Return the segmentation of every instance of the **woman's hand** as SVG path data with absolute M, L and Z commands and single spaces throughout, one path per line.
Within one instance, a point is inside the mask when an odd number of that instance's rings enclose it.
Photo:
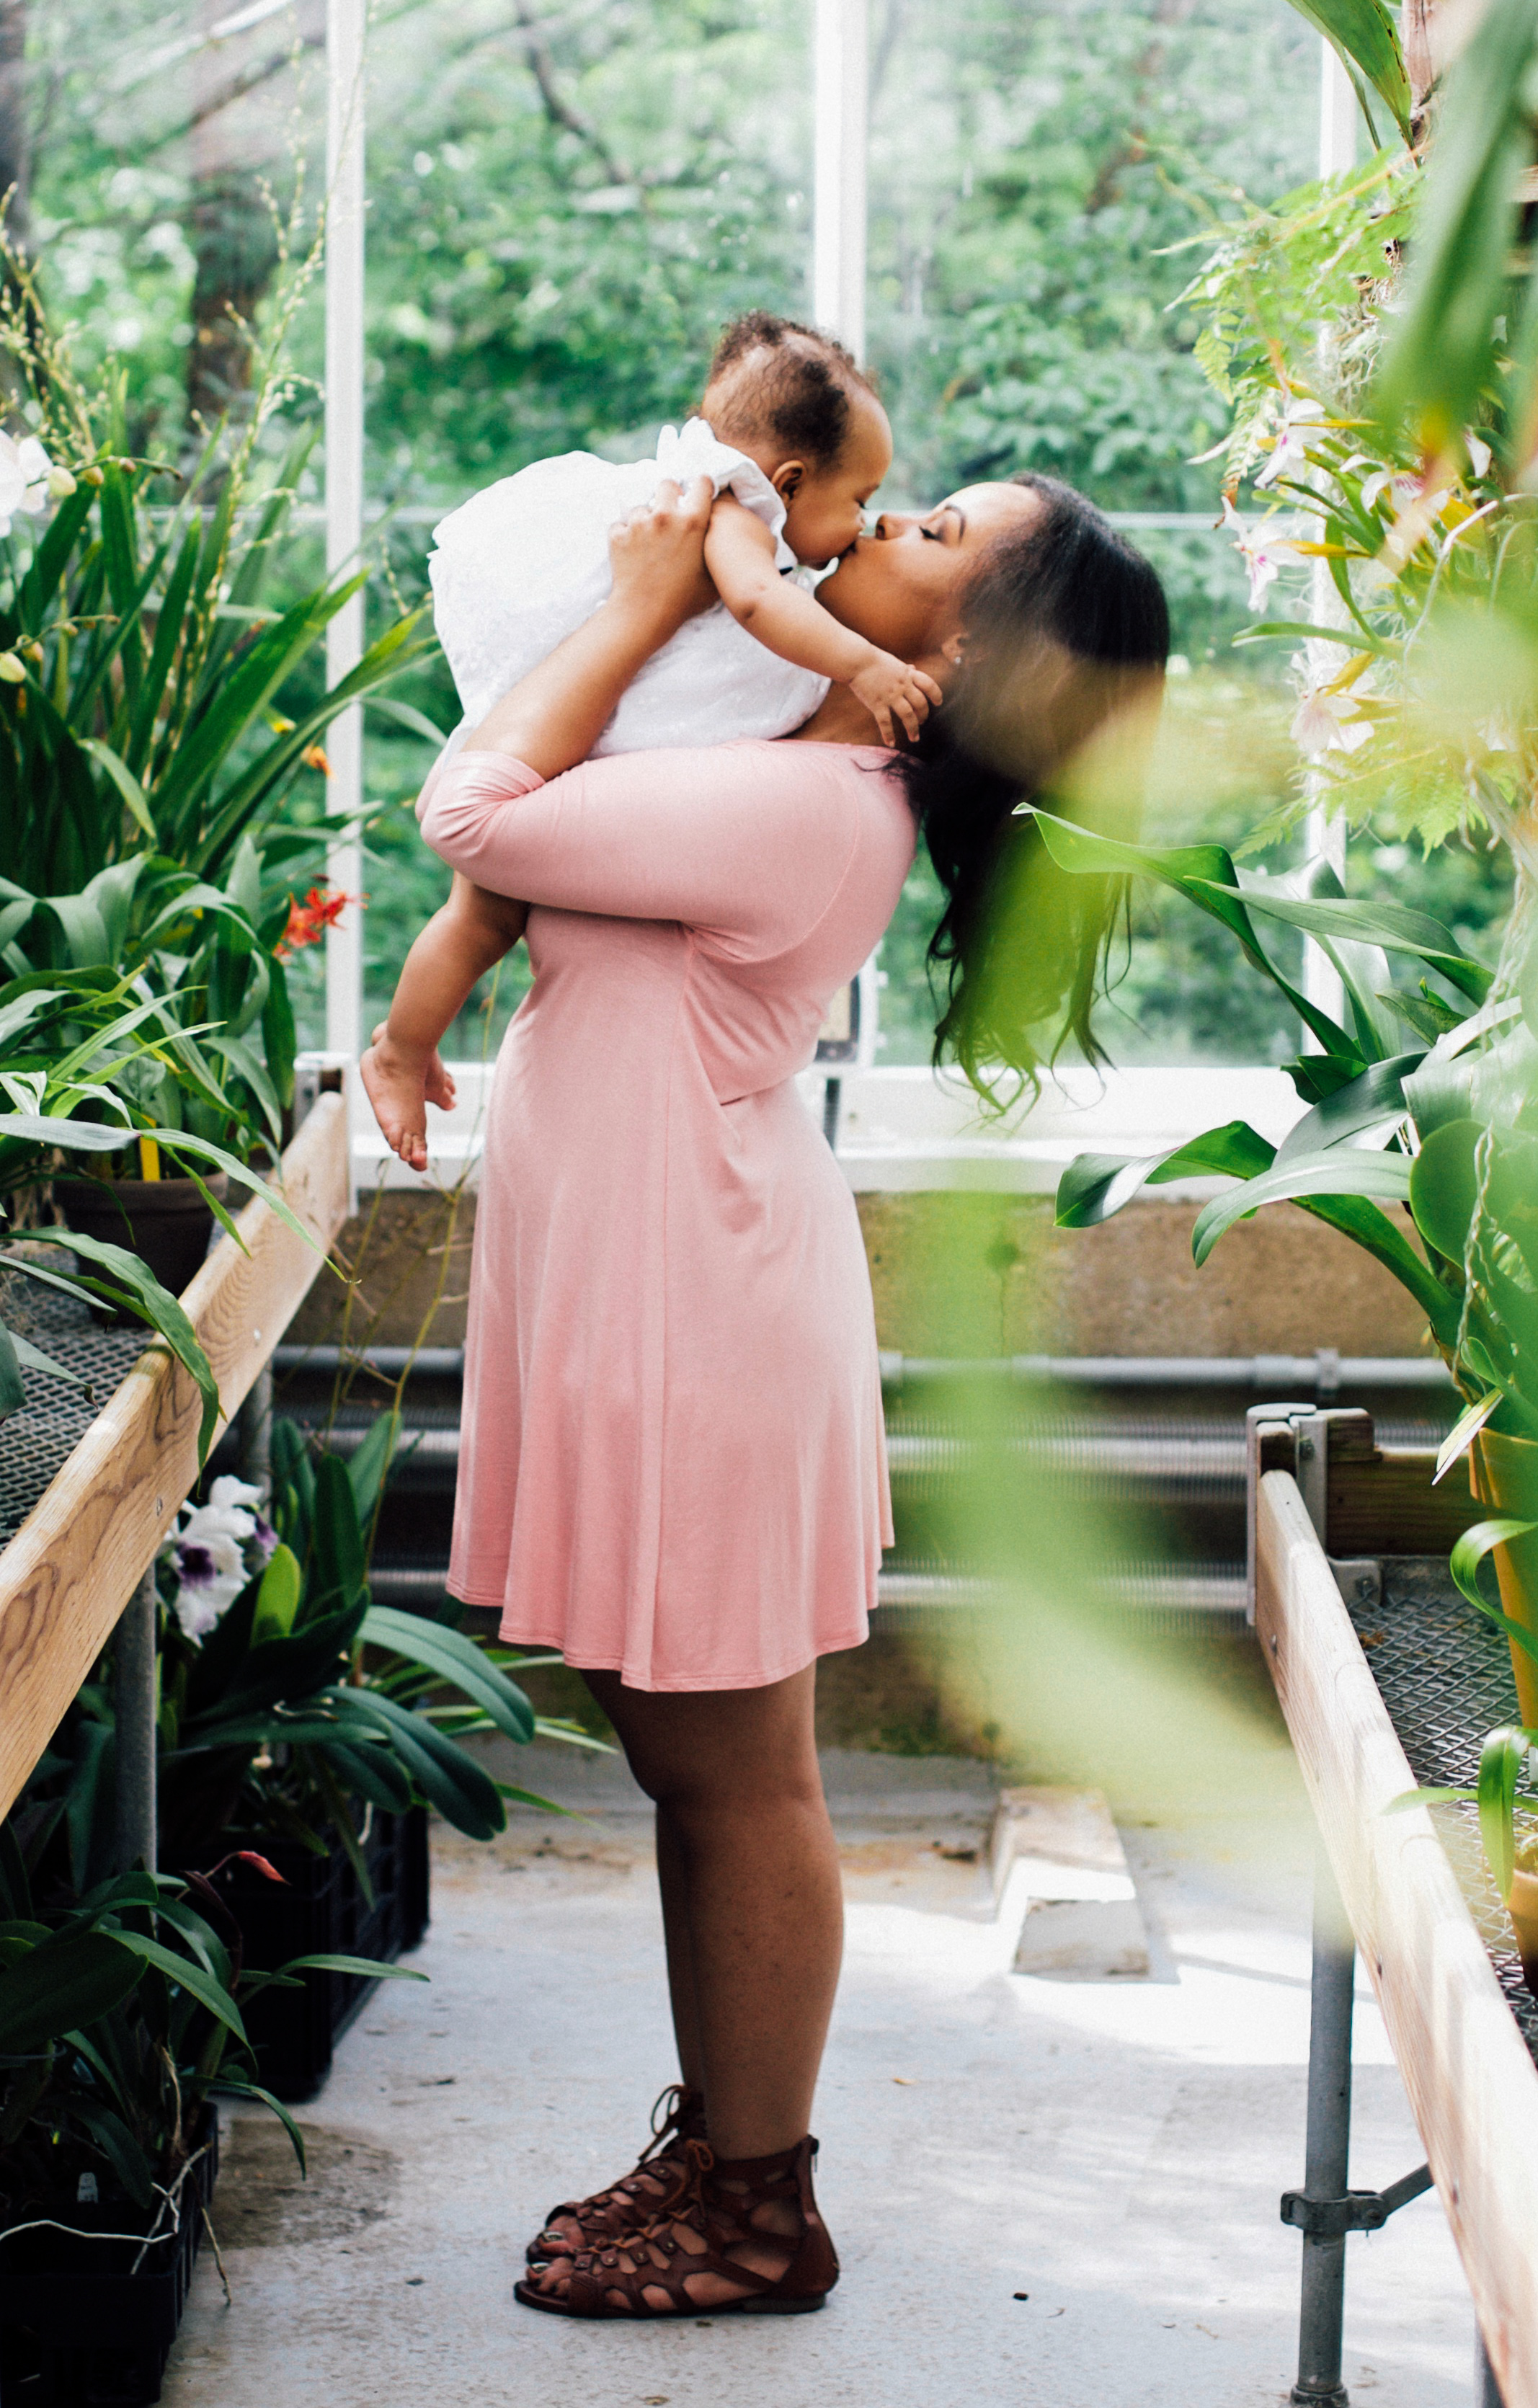
M 611 530 L 609 547 L 613 580 L 612 606 L 645 624 L 657 645 L 667 641 L 687 620 L 712 606 L 718 597 L 704 563 L 704 542 L 715 496 L 710 480 L 700 476 L 683 494 L 674 480 L 661 480 L 651 506 L 638 508 Z

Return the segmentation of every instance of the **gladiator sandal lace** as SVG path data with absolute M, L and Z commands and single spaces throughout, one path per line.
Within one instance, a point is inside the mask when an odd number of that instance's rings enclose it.
M 707 2143 L 690 2139 L 672 2198 L 640 2232 L 579 2250 L 562 2264 L 550 2263 L 539 2275 L 514 2286 L 519 2301 L 544 2312 L 584 2319 L 716 2315 L 731 2313 L 804 2313 L 820 2309 L 839 2277 L 839 2259 L 812 2197 L 812 2169 L 817 2144 L 810 2136 L 789 2150 L 768 2157 L 736 2160 L 717 2158 Z M 761 2208 L 783 2202 L 795 2208 L 798 2230 L 783 2234 L 755 2220 Z M 706 2274 L 721 2278 L 746 2295 L 719 2302 L 690 2287 Z M 774 2275 L 761 2272 L 743 2254 L 783 2253 L 785 2262 Z
M 651 2114 L 652 2138 L 631 2172 L 605 2190 L 582 2200 L 564 2201 L 548 2212 L 544 2228 L 526 2247 L 526 2261 L 533 2266 L 638 2232 L 657 2215 L 675 2186 L 675 2177 L 686 2165 L 686 2142 L 706 2139 L 703 2094 L 683 2084 L 674 2084 L 660 2093 Z M 580 2227 L 578 2235 L 557 2229 L 562 2219 Z

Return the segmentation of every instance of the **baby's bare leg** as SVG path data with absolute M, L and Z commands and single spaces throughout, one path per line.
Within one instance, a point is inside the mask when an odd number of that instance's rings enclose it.
M 374 1042 L 362 1057 L 360 1071 L 379 1125 L 392 1149 L 413 1169 L 426 1169 L 425 1106 L 429 1100 L 446 1110 L 454 1102 L 453 1083 L 438 1054 L 438 1045 L 479 980 L 520 939 L 526 921 L 526 905 L 477 887 L 456 873 L 449 900 L 422 931 L 407 956 L 386 1022 L 374 1031 Z

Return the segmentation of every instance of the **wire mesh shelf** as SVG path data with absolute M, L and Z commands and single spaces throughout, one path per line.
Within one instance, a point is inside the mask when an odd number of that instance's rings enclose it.
M 0 1425 L 0 1547 L 6 1546 L 69 1456 L 106 1401 L 148 1345 L 151 1333 L 137 1322 L 122 1326 L 95 1325 L 82 1302 L 7 1273 L 0 1298 L 7 1323 L 88 1384 L 83 1388 L 30 1369 L 24 1371 L 25 1403 Z
M 1473 1787 L 1483 1742 L 1488 1730 L 1519 1719 L 1507 1642 L 1454 1588 L 1445 1558 L 1385 1557 L 1381 1598 L 1347 1606 L 1380 1693 L 1419 1785 Z M 1473 1803 L 1434 1807 L 1431 1817 L 1530 2052 L 1538 2061 L 1538 2002 L 1524 1983 L 1509 1921 L 1485 1861 Z

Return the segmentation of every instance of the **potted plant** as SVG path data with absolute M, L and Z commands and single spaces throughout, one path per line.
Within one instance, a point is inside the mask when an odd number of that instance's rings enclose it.
M 113 1079 L 128 1141 L 58 1165 L 54 1194 L 72 1227 L 147 1253 L 164 1284 L 180 1290 L 202 1256 L 231 1165 L 280 1150 L 296 1044 L 284 961 L 349 899 L 324 897 L 319 914 L 294 904 L 295 869 L 317 859 L 340 824 L 305 786 L 329 773 L 320 740 L 336 714 L 365 697 L 415 719 L 376 691 L 432 648 L 419 612 L 396 618 L 334 689 L 313 690 L 326 626 L 367 580 L 366 569 L 280 601 L 267 598 L 314 431 L 299 436 L 270 480 L 262 466 L 291 383 L 281 363 L 294 294 L 280 301 L 249 414 L 233 438 L 217 429 L 192 474 L 124 456 L 120 397 L 109 378 L 99 400 L 85 394 L 48 324 L 26 264 L 1 243 L 0 338 L 34 426 L 31 495 L 0 555 L 0 945 L 21 974 L 133 976 L 137 996 L 153 1005 L 153 1038 L 122 1058 Z
M 295 1984 L 305 1968 L 292 1963 L 266 1974 L 246 1967 L 239 1927 L 210 1880 L 132 1874 L 105 1881 L 83 1896 L 38 1877 L 62 1801 L 0 1825 L 0 2379 L 60 2408 L 97 2397 L 130 2405 L 156 2400 L 199 2239 L 207 2229 L 217 2156 L 216 2096 L 256 2100 L 282 2118 L 303 2170 L 303 2140 L 292 2118 L 254 2078 L 244 2014 L 267 1990 Z M 423 1980 L 421 1973 L 346 1959 L 350 1972 Z
M 228 1475 L 215 1481 L 206 1502 L 184 1510 L 162 1556 L 160 1758 L 157 1784 L 163 1861 L 198 1869 L 238 1851 L 258 1852 L 285 1874 L 281 1892 L 237 1860 L 227 1876 L 252 1944 L 287 1956 L 339 1942 L 376 1957 L 413 1945 L 426 1921 L 426 1809 L 431 1806 L 468 1837 L 488 1839 L 505 1827 L 507 1799 L 546 1806 L 533 1792 L 496 1781 L 461 1742 L 493 1729 L 523 1744 L 538 1734 L 595 1745 L 575 1725 L 539 1718 L 509 1671 L 550 1660 L 482 1645 L 450 1626 L 373 1605 L 367 1592 L 367 1545 L 399 1422 L 383 1414 L 349 1463 L 329 1453 L 313 1461 L 294 1424 L 273 1424 L 271 1522 L 261 1515 L 258 1491 Z M 68 1801 L 50 1845 L 78 1887 L 101 1878 L 110 1860 L 115 1740 L 110 1666 L 84 1689 L 33 1777 L 28 1798 Z M 367 1996 L 367 1979 L 328 1970 L 296 1991 L 267 1994 L 251 2029 L 270 2086 L 286 2097 L 310 2096 L 325 2074 L 334 2039 Z

